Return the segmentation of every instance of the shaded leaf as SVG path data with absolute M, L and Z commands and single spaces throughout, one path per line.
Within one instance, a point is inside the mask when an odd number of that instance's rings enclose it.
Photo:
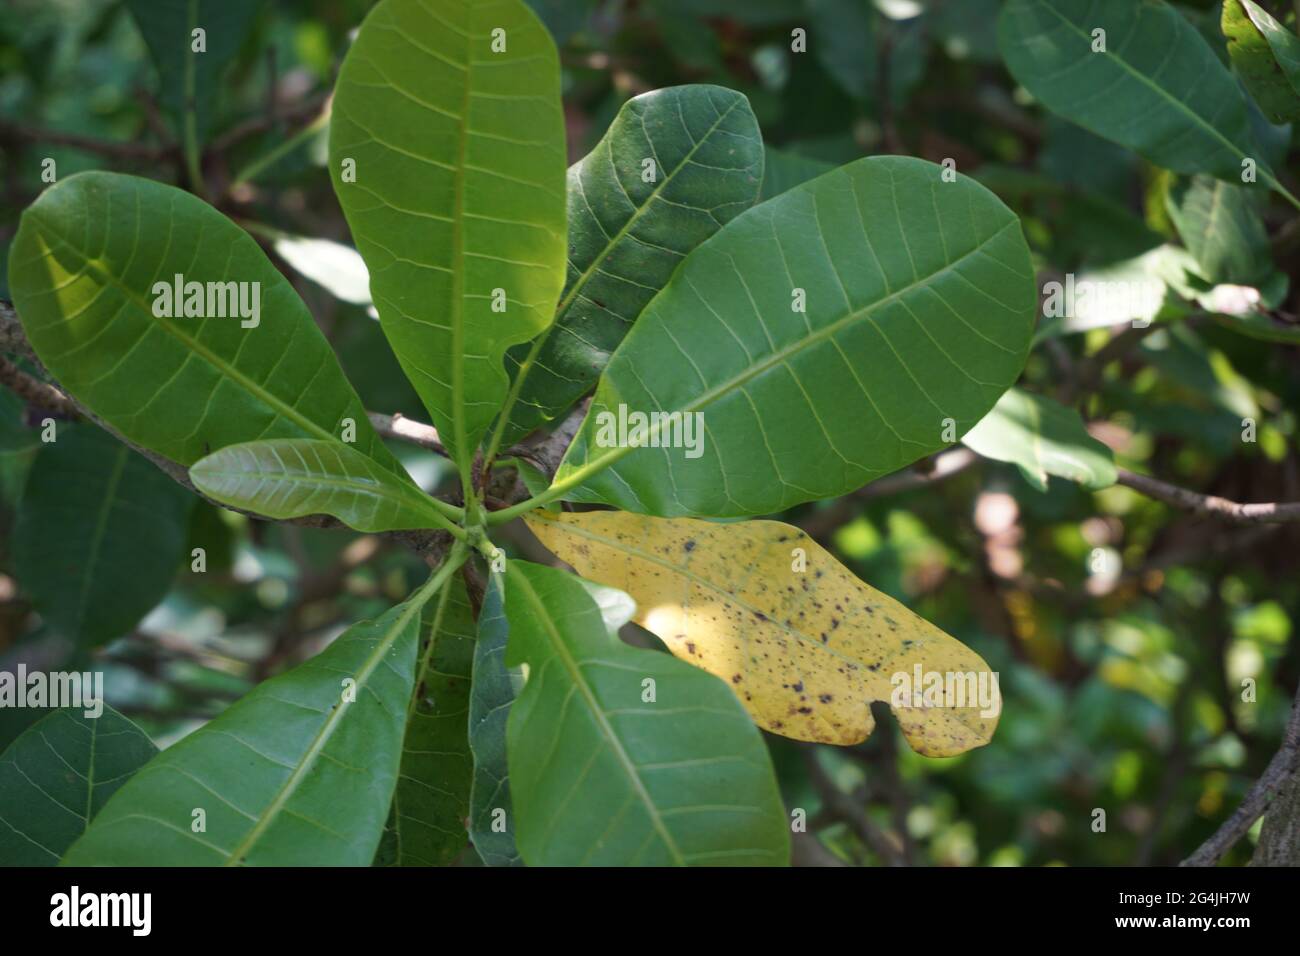
M 414 690 L 408 706 L 400 769 L 393 797 L 393 819 L 394 863 L 404 866 L 443 866 L 454 862 L 466 846 L 473 763 L 467 736 L 467 720 L 474 649 L 475 622 L 461 577 L 453 576 L 436 599 L 427 606 Z
M 323 513 L 336 517 L 354 529 L 368 532 L 445 527 L 448 522 L 431 499 L 407 477 L 397 477 L 341 442 L 292 439 L 243 443 L 226 447 L 191 466 L 190 475 L 196 487 L 217 502 L 282 520 Z
M 789 830 L 766 747 L 731 691 L 715 678 L 660 653 L 629 647 L 613 636 L 589 592 L 568 573 L 513 559 L 506 568 L 505 605 L 511 631 L 506 663 L 528 665 L 528 679 L 512 707 L 508 724 L 509 769 L 518 847 L 530 865 L 779 865 L 789 862 Z
M 510 790 L 506 740 L 506 729 L 510 710 L 523 683 L 523 675 L 518 667 L 507 667 L 505 660 L 509 629 L 505 616 L 500 575 L 493 574 L 490 579 L 479 618 L 473 665 L 473 680 L 469 703 L 469 740 L 474 760 L 469 829 L 472 842 L 483 862 L 490 866 L 517 866 L 524 864 L 515 843 L 515 822 Z
M 564 276 L 565 240 L 564 178 L 565 144 L 556 49 L 544 26 L 521 0 L 485 4 L 462 0 L 382 0 L 367 16 L 341 68 L 333 105 L 330 139 L 330 175 L 358 249 L 369 267 L 371 292 L 387 337 L 452 455 L 466 473 L 477 445 L 501 407 L 510 382 L 501 361 L 508 346 L 530 340 L 550 325 Z M 504 30 L 505 51 L 493 51 L 493 30 Z M 344 163 L 355 163 L 355 177 L 344 171 Z M 504 297 L 504 311 L 493 310 L 499 295 Z
M 1240 183 L 1244 159 L 1256 160 L 1262 178 L 1283 192 L 1261 155 L 1251 130 L 1246 101 L 1238 85 L 1196 28 L 1163 0 L 1109 0 L 1064 4 L 1050 0 L 1007 0 L 999 20 L 999 46 L 1012 75 L 1048 109 L 1077 124 L 1136 151 L 1158 165 L 1181 173 L 1205 173 Z M 1092 52 L 1096 30 L 1105 31 L 1106 52 Z
M 161 753 L 119 790 L 63 860 L 68 865 L 160 866 L 177 865 L 368 865 L 373 860 L 389 808 L 399 766 L 407 703 L 412 690 L 420 610 L 427 596 L 424 591 L 375 620 L 355 624 L 318 656 L 259 686 L 208 724 Z M 194 830 L 196 808 L 204 811 L 205 830 Z
M 1286 28 L 1252 0 L 1224 0 L 1221 25 L 1233 66 L 1269 121 L 1275 125 L 1300 121 L 1300 38 Z
M 149 737 L 129 720 L 105 704 L 99 716 L 87 717 L 83 708 L 58 709 L 31 726 L 0 755 L 0 860 L 6 866 L 53 866 L 83 832 L 111 795 L 158 752 Z
M 147 460 L 97 427 L 62 427 L 55 442 L 42 446 L 29 475 L 13 538 L 15 575 L 44 618 L 65 637 L 82 644 L 99 644 L 129 632 L 166 594 L 185 552 L 189 512 L 195 498 Z
M 904 157 L 876 157 L 856 161 L 756 206 L 697 248 L 653 301 L 606 368 L 585 420 L 555 478 L 555 488 L 571 500 L 604 502 L 637 512 L 665 515 L 742 515 L 772 513 L 812 499 L 838 496 L 943 447 L 944 420 L 955 420 L 959 433 L 981 419 L 1022 371 L 1037 309 L 1035 279 L 1018 220 L 997 198 L 970 178 L 942 182 L 940 166 Z M 664 413 L 636 436 L 630 413 Z
M 761 728 L 796 739 L 846 745 L 863 741 L 874 728 L 869 702 L 889 701 L 911 747 L 925 756 L 950 756 L 987 743 L 994 732 L 1001 701 L 988 677 L 992 715 L 984 716 L 980 706 L 900 706 L 892 700 L 899 674 L 988 674 L 988 665 L 972 651 L 895 600 L 861 582 L 823 548 L 797 528 L 771 520 L 721 524 L 688 519 L 663 520 L 616 512 L 588 512 L 551 518 L 529 515 L 528 525 L 545 545 L 585 577 L 629 593 L 638 606 L 636 621 L 657 635 L 676 656 L 726 681 Z
M 1262 280 L 1272 269 L 1270 243 L 1259 209 L 1258 193 L 1252 193 L 1249 186 L 1228 183 L 1206 176 L 1176 178 L 1167 194 L 1166 208 L 1185 245 L 1196 261 L 1202 278 L 1214 284 L 1226 283 L 1249 285 Z
M 250 236 L 202 200 L 176 188 L 131 176 L 91 171 L 73 176 L 48 189 L 25 211 L 10 254 L 9 271 L 16 306 L 32 346 L 59 383 L 128 439 L 187 466 L 210 452 L 243 441 L 291 437 L 339 440 L 347 419 L 356 423 L 356 449 L 401 475 L 401 467 L 380 442 L 328 344 L 299 297 Z M 221 304 L 225 304 L 226 283 L 244 283 L 250 306 L 255 283 L 260 314 L 254 327 L 239 317 L 168 317 L 154 314 L 166 301 L 155 297 L 155 283 L 174 285 L 176 274 L 188 282 L 223 284 Z
M 761 135 L 745 95 L 716 86 L 690 85 L 648 92 L 625 103 L 601 142 L 568 172 L 569 257 L 567 279 L 553 326 L 540 341 L 510 350 L 506 363 L 515 377 L 524 376 L 503 443 L 508 445 L 541 424 L 559 416 L 594 386 L 609 357 L 642 311 L 689 252 L 755 201 L 762 177 L 763 159 Z
M 159 72 L 159 98 L 162 106 L 174 119 L 177 130 L 183 133 L 192 120 L 195 136 L 201 141 L 211 124 L 213 106 L 221 75 L 236 55 L 248 34 L 260 5 L 256 0 L 127 0 L 127 5 Z M 195 29 L 203 30 L 203 51 L 195 52 Z
M 1116 470 L 1111 449 L 1090 436 L 1077 412 L 1043 396 L 1012 387 L 999 401 L 993 410 L 962 439 L 962 443 L 984 457 L 1017 465 L 1025 479 L 1040 492 L 1047 489 L 1049 475 L 1062 477 L 1093 490 L 1115 484 Z

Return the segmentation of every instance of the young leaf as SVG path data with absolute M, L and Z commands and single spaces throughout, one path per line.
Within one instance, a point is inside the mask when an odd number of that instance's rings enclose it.
M 982 186 L 962 176 L 947 183 L 939 166 L 908 157 L 862 158 L 755 207 L 697 248 L 648 307 L 605 370 L 587 416 L 556 476 L 553 493 L 657 515 L 744 515 L 772 513 L 811 499 L 838 496 L 935 451 L 986 414 L 1023 368 L 1037 309 L 1035 281 L 1027 247 L 1016 216 Z M 633 412 L 657 417 L 637 434 Z
M 106 433 L 92 426 L 64 426 L 55 442 L 42 446 L 30 473 L 13 537 L 15 575 L 24 591 L 30 595 L 43 617 L 66 638 L 84 645 L 99 644 L 129 632 L 165 596 L 183 557 L 193 496 L 155 466 Z
M 1252 0 L 1224 0 L 1221 25 L 1233 66 L 1269 121 L 1276 125 L 1300 121 L 1300 38 L 1286 28 Z
M 507 665 L 528 664 L 528 679 L 511 709 L 508 725 L 509 770 L 518 846 L 529 865 L 782 865 L 789 861 L 789 830 L 766 747 L 732 692 L 719 681 L 664 654 L 630 647 L 611 633 L 599 607 L 581 583 L 563 571 L 511 559 L 505 576 L 505 606 L 510 628 Z
M 175 120 L 177 129 L 187 138 L 192 134 L 197 142 L 202 140 L 211 122 L 212 108 L 220 76 L 238 52 L 249 31 L 259 7 L 257 0 L 127 0 L 127 5 L 159 72 L 159 96 L 162 106 Z
M 510 710 L 524 682 L 521 670 L 504 664 L 509 630 L 504 610 L 501 575 L 493 574 L 490 578 L 479 617 L 473 664 L 473 677 L 469 705 L 469 741 L 474 760 L 473 780 L 470 800 L 469 831 L 475 850 L 487 866 L 521 866 L 523 862 L 515 842 L 513 805 L 511 799 L 506 741 L 507 723 Z
M 993 410 L 961 440 L 964 444 L 984 457 L 1017 465 L 1025 479 L 1039 491 L 1047 491 L 1049 475 L 1059 476 L 1092 489 L 1107 487 L 1116 482 L 1116 469 L 1110 449 L 1090 436 L 1077 412 L 1047 398 L 1013 387 L 999 401 Z
M 862 583 L 811 538 L 793 526 L 767 520 L 722 524 L 687 519 L 663 520 L 616 512 L 565 513 L 556 519 L 531 514 L 526 522 L 543 543 L 585 577 L 629 593 L 639 606 L 636 621 L 659 636 L 674 655 L 727 681 L 760 727 L 791 738 L 844 745 L 860 742 L 873 731 L 870 701 L 889 701 L 907 741 L 925 756 L 951 756 L 987 743 L 994 732 L 1001 703 L 994 677 L 980 656 L 891 598 Z M 894 699 L 903 678 L 916 680 L 913 690 L 920 694 L 921 676 L 935 673 L 975 681 L 960 685 L 972 693 L 956 706 L 944 701 L 914 707 L 910 694 Z M 977 702 L 973 692 L 981 683 L 989 692 L 987 701 Z
M 55 866 L 69 846 L 80 836 L 111 795 L 158 752 L 149 737 L 128 719 L 104 704 L 102 714 L 89 718 L 81 708 L 58 709 L 31 726 L 0 755 L 0 858 L 6 866 Z
M 467 844 L 465 820 L 469 811 L 473 761 L 467 737 L 467 718 L 474 647 L 474 621 L 463 581 L 454 575 L 427 609 L 413 693 L 408 706 L 400 769 L 393 797 L 393 828 L 395 864 L 403 866 L 444 866 L 455 861 Z
M 1207 176 L 1177 177 L 1167 192 L 1166 208 L 1185 245 L 1196 261 L 1202 278 L 1213 284 L 1254 285 L 1267 277 L 1272 270 L 1270 242 L 1259 209 L 1258 193 L 1252 193 L 1248 186 L 1232 184 Z
M 565 144 L 556 50 L 550 36 L 522 0 L 486 4 L 462 0 L 382 0 L 368 15 L 344 61 L 335 93 L 330 136 L 330 167 L 336 193 L 370 274 L 371 290 L 386 335 L 463 473 L 483 435 L 501 408 L 509 384 L 502 357 L 509 346 L 532 339 L 550 325 L 564 276 L 565 240 L 564 178 Z
M 376 620 L 355 624 L 318 656 L 261 685 L 209 723 L 158 755 L 121 788 L 63 860 L 68 865 L 162 866 L 175 865 L 369 865 L 373 859 L 389 809 L 399 767 L 407 704 L 412 690 L 420 612 L 431 591 L 429 585 Z
M 316 514 L 330 514 L 356 530 L 370 532 L 448 526 L 448 521 L 430 498 L 407 477 L 398 477 L 342 443 L 321 440 L 291 439 L 242 443 L 224 448 L 192 465 L 190 475 L 196 488 L 220 503 L 283 520 Z
M 762 177 L 763 159 L 761 135 L 745 95 L 716 86 L 692 85 L 653 91 L 626 102 L 600 143 L 568 172 L 569 272 L 552 329 L 531 345 L 515 347 L 506 356 L 519 392 L 503 442 L 507 444 L 564 412 L 593 386 L 609 357 L 645 307 L 688 253 L 755 201 Z
M 1237 84 L 1198 31 L 1175 8 L 1161 0 L 1103 0 L 1065 4 L 1049 0 L 1007 0 L 999 20 L 999 45 L 1011 74 L 1048 109 L 1081 126 L 1140 153 L 1158 165 L 1182 173 L 1203 173 L 1241 183 L 1245 159 L 1256 162 L 1260 177 L 1287 196 L 1261 155 L 1251 131 L 1245 98 Z
M 370 426 L 366 413 L 302 300 L 249 235 L 199 198 L 173 187 L 114 173 L 92 172 L 73 175 L 45 191 L 23 214 L 9 257 L 9 275 L 15 304 L 33 348 L 61 385 L 128 439 L 187 466 L 227 444 L 282 437 L 342 440 L 344 428 L 355 427 L 355 448 L 398 474 L 405 474 Z M 203 294 L 175 296 L 175 282 L 202 284 Z

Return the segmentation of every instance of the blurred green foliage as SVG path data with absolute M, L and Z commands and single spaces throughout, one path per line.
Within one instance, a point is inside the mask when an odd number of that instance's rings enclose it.
M 1214 830 L 1273 755 L 1300 670 L 1293 630 L 1300 603 L 1300 535 L 1294 527 L 1234 526 L 1195 519 L 1119 486 L 1092 493 L 1056 478 L 1038 493 L 1011 466 L 983 461 L 954 478 L 898 494 L 802 506 L 784 517 L 816 529 L 854 571 L 975 649 L 1001 674 L 1005 706 L 992 744 L 953 760 L 923 759 L 898 742 L 888 719 L 864 746 L 836 751 L 769 737 L 789 806 L 804 808 L 822 851 L 850 863 L 885 863 L 827 796 L 827 783 L 845 794 L 915 862 L 945 865 L 1115 865 L 1177 862 Z M 1002 67 L 995 40 L 996 0 L 531 0 L 562 46 L 570 159 L 582 157 L 630 95 L 691 81 L 724 84 L 749 96 L 777 168 L 893 151 L 944 161 L 983 180 L 1019 213 L 1044 275 L 1128 261 L 1175 236 L 1164 210 L 1161 174 L 1130 153 L 1035 108 Z M 266 676 L 316 651 L 350 622 L 382 613 L 421 579 L 422 562 L 395 545 L 351 533 L 256 523 L 202 504 L 192 511 L 188 546 L 207 550 L 207 574 L 185 575 L 135 632 L 99 651 L 109 701 L 164 745 L 199 725 Z M 1183 486 L 1242 500 L 1300 500 L 1296 409 L 1300 407 L 1298 348 L 1248 337 L 1203 316 L 1156 327 L 1122 362 L 1110 366 L 1078 406 L 1124 467 L 1141 467 Z M 185 183 L 177 133 L 158 107 L 158 78 L 127 6 L 119 0 L 9 0 L 0 14 L 0 252 L 6 251 L 20 212 L 42 189 L 42 159 L 54 159 L 60 176 L 99 167 Z M 321 134 L 312 132 L 233 190 L 237 173 L 284 143 L 314 115 L 300 105 L 321 100 L 368 0 L 266 2 L 221 82 L 204 166 L 224 213 L 293 234 L 349 241 L 325 170 Z M 41 624 L 9 573 L 14 512 L 39 441 L 20 402 L 0 391 L 0 668 L 19 660 L 76 668 L 91 654 Z M 341 301 L 280 263 L 312 308 L 369 409 L 420 416 L 420 406 L 365 306 Z M 1105 328 L 1042 335 L 1021 384 L 1037 393 L 1071 395 L 1071 377 L 1110 336 Z M 1277 268 L 1295 278 L 1300 251 L 1294 226 L 1267 218 Z M 428 488 L 442 477 L 427 453 L 394 445 Z M 0 749 L 40 714 L 0 710 Z M 1184 11 L 1211 37 L 1217 34 L 1217 3 L 1196 2 Z M 791 51 L 791 30 L 829 24 L 804 55 Z M 1276 155 L 1297 164 L 1293 132 L 1267 129 Z M 86 148 L 52 132 L 140 149 Z M 1257 441 L 1242 442 L 1245 418 L 1257 422 Z M 1105 833 L 1093 830 L 1096 808 L 1107 811 Z M 1244 863 L 1251 847 L 1244 842 L 1227 859 Z

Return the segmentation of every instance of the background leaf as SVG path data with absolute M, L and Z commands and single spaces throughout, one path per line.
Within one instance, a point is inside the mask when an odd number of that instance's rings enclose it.
M 906 157 L 861 159 L 789 191 L 744 213 L 694 252 L 650 305 L 610 362 L 554 483 L 572 500 L 603 502 L 645 514 L 722 516 L 772 513 L 803 501 L 840 495 L 943 447 L 944 420 L 955 420 L 959 433 L 983 417 L 1023 368 L 1036 311 L 1035 280 L 1018 219 L 989 192 L 969 178 L 943 183 L 939 166 Z M 601 428 L 624 405 L 628 411 L 702 413 L 704 433 L 698 449 L 632 447 Z M 795 311 L 795 289 L 806 291 L 806 312 Z M 669 442 L 670 429 L 656 429 L 650 439 Z
M 1265 10 L 1251 0 L 1224 0 L 1221 25 L 1233 66 L 1269 121 L 1275 124 L 1284 124 L 1300 120 L 1300 38 L 1285 28 Z
M 533 338 L 550 325 L 562 283 L 565 253 L 564 146 L 557 53 L 546 30 L 521 0 L 484 4 L 461 0 L 383 0 L 369 14 L 342 66 L 334 98 L 330 137 L 330 166 L 336 192 L 370 274 L 371 290 L 384 330 L 453 457 L 465 472 L 480 440 L 500 409 L 510 383 L 501 362 L 507 347 Z M 506 52 L 493 52 L 492 30 L 505 30 Z M 505 290 L 506 311 L 492 311 L 496 289 Z M 355 182 L 346 181 L 341 167 L 346 160 L 355 160 Z
M 766 201 L 796 186 L 830 172 L 836 165 L 819 159 L 765 146 L 764 176 L 760 194 L 760 201 Z
M 189 471 L 195 486 L 218 502 L 282 520 L 317 514 L 331 514 L 358 531 L 374 532 L 447 525 L 447 521 L 432 502 L 409 478 L 399 478 L 341 442 L 297 439 L 243 443 L 227 447 L 195 463 Z
M 870 701 L 891 701 L 894 674 L 989 672 L 989 667 L 979 656 L 895 600 L 861 582 L 823 548 L 797 528 L 779 522 L 755 521 L 721 524 L 685 519 L 663 520 L 616 512 L 592 512 L 526 519 L 541 541 L 585 577 L 629 593 L 639 606 L 636 621 L 657 635 L 676 656 L 728 682 L 760 727 L 791 738 L 846 745 L 862 741 L 873 731 Z M 989 742 L 998 717 L 982 715 L 979 707 L 893 707 L 908 744 L 926 756 L 951 756 Z
M 189 511 L 196 499 L 157 467 L 108 434 L 91 426 L 63 426 L 54 442 L 42 446 L 31 470 L 13 536 L 14 564 L 18 580 L 48 622 L 65 637 L 81 645 L 99 644 L 128 633 L 166 594 L 185 554 Z
M 1027 481 L 1040 491 L 1047 491 L 1049 475 L 1060 476 L 1094 490 L 1115 484 L 1116 476 L 1113 454 L 1108 447 L 1090 436 L 1077 412 L 1045 397 L 1015 387 L 1005 393 L 993 410 L 962 439 L 963 443 L 985 458 L 1016 464 Z
M 731 691 L 719 681 L 666 655 L 625 646 L 609 631 L 597 605 L 579 582 L 564 572 L 514 559 L 506 565 L 505 604 L 511 630 L 507 664 L 529 664 L 528 679 L 511 710 L 508 729 L 509 766 L 518 845 L 529 865 L 687 865 L 692 864 L 779 865 L 789 862 L 789 830 L 768 755 L 758 734 Z M 646 680 L 653 681 L 655 700 L 645 700 Z
M 421 603 L 418 596 L 374 620 L 355 624 L 318 656 L 262 684 L 222 714 L 151 761 L 118 792 L 63 860 L 68 865 L 160 866 L 177 865 L 370 865 L 379 843 L 398 772 L 408 699 L 411 695 Z M 205 810 L 206 830 L 193 831 L 195 808 Z M 354 680 L 355 700 L 343 701 L 345 679 Z
M 211 124 L 215 97 L 221 76 L 239 50 L 250 30 L 260 5 L 256 0 L 127 0 L 126 4 L 149 50 L 159 73 L 158 94 L 163 108 L 174 118 L 178 132 L 185 128 L 187 113 L 192 111 L 195 133 L 201 141 Z M 193 52 L 193 32 L 198 27 L 204 31 L 205 52 Z
M 505 445 L 564 412 L 593 386 L 609 357 L 645 307 L 689 252 L 755 201 L 762 177 L 763 159 L 761 135 L 745 95 L 716 86 L 692 85 L 653 91 L 627 101 L 596 148 L 568 171 L 569 258 L 567 279 L 553 325 L 540 342 L 514 348 L 506 356 L 513 376 L 524 376 L 505 436 Z M 644 181 L 645 160 L 655 163 L 653 182 Z
M 1226 283 L 1252 285 L 1262 281 L 1273 270 L 1269 239 L 1259 211 L 1259 194 L 1251 192 L 1248 186 L 1232 184 L 1206 176 L 1178 177 L 1168 189 L 1166 208 L 1184 243 L 1195 259 L 1202 277 L 1213 284 Z
M 80 836 L 111 795 L 158 752 L 150 738 L 133 723 L 106 704 L 98 717 L 87 717 L 83 708 L 58 709 L 31 726 L 0 755 L 0 860 L 6 866 L 55 866 L 69 846 Z
M 1193 25 L 1164 0 L 1102 0 L 1065 4 L 1040 0 L 1007 0 L 999 20 L 999 43 L 1005 62 L 1015 78 L 1052 112 L 1140 153 L 1158 165 L 1182 173 L 1204 172 L 1232 182 L 1241 182 L 1243 159 L 1255 159 L 1263 177 L 1280 190 L 1252 135 L 1245 100 L 1237 84 Z M 1105 30 L 1107 52 L 1092 52 L 1093 30 Z
M 176 188 L 131 176 L 94 172 L 74 175 L 49 188 L 24 212 L 9 257 L 10 284 L 27 336 L 39 357 L 64 388 L 129 439 L 186 466 L 227 445 L 250 440 L 293 437 L 339 440 L 345 419 L 355 421 L 357 449 L 398 474 L 405 474 L 371 428 L 364 410 L 303 302 L 250 236 L 202 200 Z M 173 318 L 155 316 L 153 288 L 156 282 L 172 283 L 178 273 L 187 281 L 259 283 L 261 316 L 256 327 L 243 328 L 239 317 Z

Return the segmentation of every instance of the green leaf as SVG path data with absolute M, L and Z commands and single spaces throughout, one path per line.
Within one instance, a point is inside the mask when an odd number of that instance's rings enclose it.
M 1112 453 L 1109 448 L 1089 435 L 1078 413 L 1043 396 L 1015 388 L 1006 393 L 991 412 L 962 439 L 962 443 L 984 457 L 1017 465 L 1025 479 L 1039 491 L 1047 491 L 1048 475 L 1060 476 L 1094 490 L 1110 486 L 1116 482 L 1116 469 Z
M 605 371 L 587 417 L 558 472 L 551 494 L 660 516 L 770 514 L 804 501 L 841 495 L 941 448 L 948 418 L 962 431 L 974 425 L 1020 375 L 1038 307 L 1033 271 L 1018 220 L 995 196 L 965 176 L 945 183 L 939 166 L 907 157 L 865 158 L 790 190 L 740 216 L 694 252 L 646 310 Z M 646 447 L 632 447 L 633 430 L 620 428 L 624 413 L 685 413 L 674 420 L 661 417 L 640 435 Z M 806 312 L 797 311 L 799 290 L 806 292 Z
M 15 574 L 43 617 L 60 633 L 79 644 L 99 644 L 129 632 L 165 596 L 182 559 L 187 538 L 188 515 L 195 498 L 147 460 L 96 427 L 64 425 L 55 441 L 42 447 L 30 472 L 13 539 Z
M 1262 281 L 1272 270 L 1270 242 L 1259 209 L 1258 195 L 1245 186 L 1232 184 L 1206 176 L 1178 177 L 1171 185 L 1166 198 L 1167 210 L 1185 246 L 1195 259 L 1202 277 L 1213 284 L 1226 283 L 1249 285 Z
M 505 616 L 500 575 L 494 573 L 490 578 L 479 617 L 473 664 L 473 680 L 469 703 L 469 741 L 474 760 L 473 780 L 470 801 L 469 829 L 472 842 L 481 859 L 489 866 L 519 866 L 524 864 L 515 842 L 513 803 L 511 797 L 506 742 L 507 722 L 511 707 L 524 682 L 521 669 L 504 664 L 510 627 Z
M 766 201 L 796 186 L 825 174 L 835 168 L 833 164 L 819 159 L 769 147 L 765 147 L 764 177 L 760 193 L 760 201 Z
M 1251 0 L 1224 0 L 1221 25 L 1233 66 L 1269 121 L 1277 125 L 1300 121 L 1300 38 L 1288 30 L 1265 10 Z
M 631 647 L 612 636 L 597 604 L 577 579 L 562 571 L 512 559 L 506 570 L 505 605 L 511 628 L 507 664 L 528 664 L 528 679 L 510 711 L 508 726 L 509 767 L 518 847 L 530 865 L 677 865 L 700 864 L 779 865 L 789 862 L 789 830 L 766 747 L 735 696 L 724 682 L 668 655 Z
M 24 213 L 9 258 L 10 284 L 27 336 L 39 357 L 64 388 L 129 439 L 186 466 L 226 445 L 258 439 L 312 438 L 339 440 L 347 419 L 355 422 L 355 448 L 400 475 L 402 468 L 380 442 L 328 344 L 299 297 L 250 236 L 199 198 L 170 186 L 114 173 L 90 172 L 69 177 L 44 192 Z M 246 283 L 248 313 L 259 312 L 256 325 L 251 317 L 170 317 L 154 315 L 167 304 L 159 289 L 180 274 L 186 283 Z M 251 308 L 256 287 L 259 309 Z
M 191 479 L 199 490 L 218 502 L 278 519 L 328 513 L 358 531 L 371 532 L 448 526 L 448 521 L 429 497 L 407 477 L 396 477 L 362 454 L 339 442 L 297 439 L 245 443 L 227 447 L 197 462 L 190 470 Z
M 440 571 L 418 594 L 375 620 L 354 624 L 318 656 L 262 684 L 207 725 L 161 753 L 121 788 L 63 860 L 68 865 L 276 865 L 370 865 L 382 833 L 397 777 L 408 701 L 412 690 L 420 612 L 432 589 L 446 579 Z M 195 810 L 203 810 L 204 829 L 198 831 Z
M 211 124 L 213 105 L 221 75 L 238 52 L 251 27 L 260 5 L 256 0 L 127 0 L 127 5 L 159 72 L 159 97 L 162 107 L 174 118 L 178 129 L 183 130 L 192 122 L 196 139 L 201 140 Z M 195 51 L 195 29 L 203 29 L 203 51 Z
M 1262 178 L 1297 204 L 1275 179 L 1252 134 L 1246 101 L 1238 85 L 1194 26 L 1163 0 L 1094 0 L 1064 4 L 1050 0 L 1007 0 L 999 21 L 999 46 L 1012 75 L 1048 109 L 1081 126 L 1136 151 L 1158 165 L 1182 173 L 1206 173 L 1232 182 L 1241 182 L 1244 159 L 1255 160 Z M 1106 52 L 1093 52 L 1095 30 L 1105 30 Z
M 513 442 L 539 425 L 556 418 L 593 387 L 610 356 L 646 306 L 690 251 L 755 202 L 762 177 L 763 159 L 761 135 L 745 95 L 716 86 L 694 85 L 659 90 L 628 100 L 593 151 L 568 171 L 569 258 L 567 279 L 552 328 L 531 346 L 519 346 L 507 353 L 507 365 L 516 379 L 519 399 L 512 408 L 505 443 Z
M 508 346 L 531 340 L 550 325 L 563 280 L 565 252 L 564 166 L 565 143 L 556 49 L 545 28 L 521 0 L 484 4 L 461 0 L 383 0 L 370 12 L 342 66 L 333 104 L 329 163 L 335 189 L 360 253 L 369 267 L 372 294 L 387 336 L 452 455 L 465 474 L 478 443 L 501 408 L 510 384 L 502 360 Z M 505 52 L 494 52 L 493 30 L 505 44 Z M 493 309 L 503 294 L 504 312 Z
M 464 584 L 458 576 L 451 579 L 427 610 L 414 690 L 408 706 L 400 769 L 393 797 L 393 824 L 395 864 L 405 866 L 443 866 L 454 862 L 466 846 L 473 763 L 467 736 L 467 719 L 474 648 L 475 623 Z
M 871 0 L 806 0 L 810 25 L 808 41 L 820 64 L 846 93 L 859 100 L 866 99 L 876 85 L 878 71 L 874 21 L 876 14 Z
M 5 866 L 54 866 L 113 794 L 158 752 L 149 737 L 128 719 L 104 704 L 102 713 L 89 718 L 83 709 L 72 708 L 56 710 L 27 729 L 0 756 L 0 858 Z

